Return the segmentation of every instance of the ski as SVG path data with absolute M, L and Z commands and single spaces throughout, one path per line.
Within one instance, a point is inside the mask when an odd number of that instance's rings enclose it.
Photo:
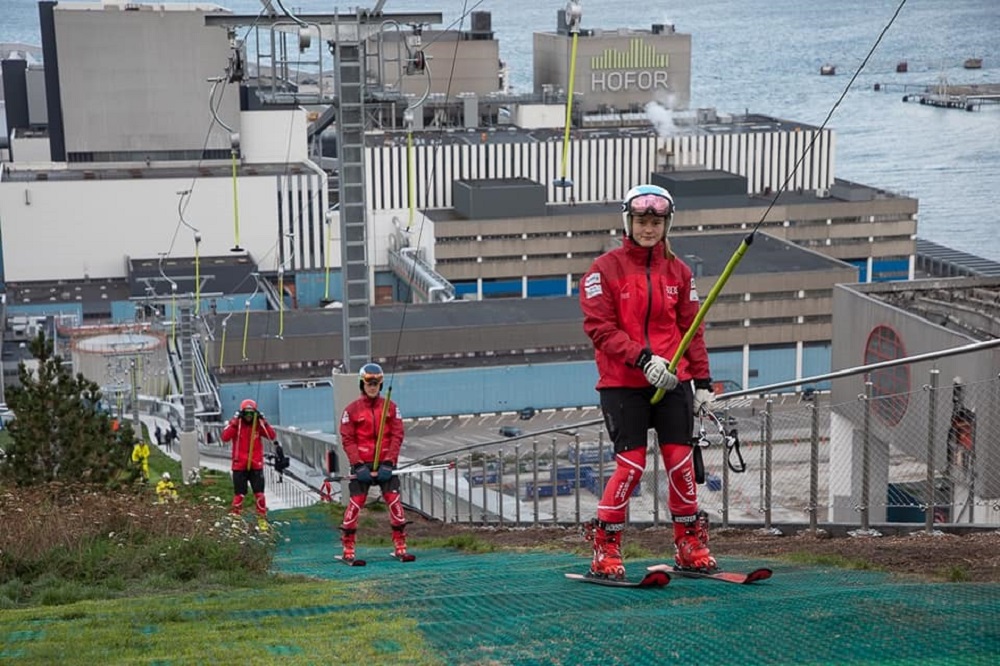
M 665 586 L 670 582 L 670 576 L 666 571 L 656 570 L 648 573 L 639 581 L 620 580 L 596 576 L 589 573 L 585 574 L 567 573 L 564 574 L 566 578 L 573 580 L 600 585 L 616 587 L 637 588 L 657 588 Z
M 661 564 L 647 567 L 647 570 L 653 572 L 657 571 L 670 573 L 677 576 L 689 578 L 700 578 L 711 579 L 734 584 L 750 584 L 771 578 L 773 571 L 768 568 L 759 568 L 746 573 L 719 571 L 710 572 L 682 569 L 671 565 Z
M 412 562 L 416 560 L 416 558 L 413 554 L 407 553 L 401 555 L 397 555 L 393 552 L 389 554 L 393 558 L 401 562 Z
M 335 556 L 335 559 L 339 561 L 348 566 L 366 566 L 366 561 L 362 559 L 353 558 L 349 559 L 341 556 Z

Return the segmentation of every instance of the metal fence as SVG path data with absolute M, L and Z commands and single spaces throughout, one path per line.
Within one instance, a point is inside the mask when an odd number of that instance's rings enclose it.
M 878 533 L 873 525 L 918 524 L 930 531 L 937 524 L 1000 525 L 1000 376 L 969 384 L 941 382 L 939 370 L 932 368 L 917 391 L 875 394 L 872 381 L 864 381 L 864 391 L 849 401 L 833 402 L 830 393 L 772 393 L 778 389 L 847 377 L 869 377 L 873 372 L 953 355 L 976 353 L 1000 345 L 1000 339 L 871 365 L 722 396 L 717 402 L 717 420 L 700 419 L 706 479 L 699 489 L 699 502 L 718 523 L 756 524 L 771 530 L 778 524 L 843 524 L 863 532 Z M 575 432 L 565 428 L 457 449 L 417 462 L 454 464 L 452 468 L 401 475 L 405 503 L 443 521 L 516 526 L 579 522 L 593 517 L 606 481 L 615 468 L 612 445 L 598 420 L 578 425 Z M 650 441 L 646 470 L 629 506 L 629 522 L 657 525 L 671 520 L 666 504 L 666 477 L 657 445 Z M 596 437 L 588 441 L 579 433 L 583 426 L 596 427 Z M 738 472 L 737 449 L 745 462 L 745 472 Z
M 971 383 L 942 382 L 939 370 L 930 368 L 918 390 L 875 393 L 872 381 L 863 382 L 863 391 L 850 399 L 835 401 L 831 392 L 783 393 L 785 389 L 849 377 L 869 378 L 886 371 L 951 356 L 980 353 L 983 363 L 991 363 L 998 339 L 723 395 L 717 401 L 716 417 L 696 420 L 707 475 L 699 490 L 699 504 L 720 524 L 756 524 L 770 530 L 779 525 L 840 525 L 875 534 L 875 526 L 916 524 L 932 531 L 936 524 L 1000 527 L 1000 377 L 995 373 Z M 404 502 L 427 515 L 448 522 L 518 526 L 578 523 L 593 517 L 605 484 L 615 467 L 613 447 L 599 419 L 441 452 L 413 463 L 450 464 L 451 468 L 408 472 L 404 463 L 400 474 Z M 326 475 L 326 452 L 340 448 L 335 435 L 278 428 L 287 455 L 295 461 L 291 473 L 307 488 L 318 489 Z M 630 503 L 628 519 L 632 524 L 657 525 L 670 521 L 664 471 L 656 442 L 650 439 L 646 469 Z M 290 501 L 296 506 L 318 500 L 318 491 Z M 205 426 L 205 437 L 218 442 L 218 426 Z M 161 412 L 179 408 L 160 404 L 146 407 Z

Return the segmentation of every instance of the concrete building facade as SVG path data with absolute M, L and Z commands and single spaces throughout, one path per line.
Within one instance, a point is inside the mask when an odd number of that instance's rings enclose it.
M 668 109 L 687 109 L 690 101 L 691 73 L 691 35 L 677 32 L 671 24 L 657 24 L 648 29 L 581 29 L 577 41 L 577 57 L 573 90 L 582 97 L 573 104 L 581 114 L 602 114 L 624 112 L 641 113 L 647 103 L 655 102 Z M 564 12 L 559 11 L 557 31 L 551 32 L 536 32 L 533 37 L 535 93 L 541 93 L 547 86 L 568 89 L 573 37 L 565 25 Z
M 832 382 L 830 465 L 852 470 L 830 484 L 832 521 L 848 521 L 855 517 L 863 486 L 863 410 L 854 408 L 870 380 L 873 390 L 868 479 L 873 492 L 882 495 L 889 483 L 891 467 L 902 456 L 926 462 L 929 448 L 933 446 L 932 473 L 943 480 L 955 505 L 965 505 L 965 516 L 947 516 L 953 522 L 967 522 L 985 498 L 1000 497 L 1000 476 L 995 473 L 1000 452 L 996 444 L 1000 428 L 1000 412 L 995 408 L 1000 397 L 1000 352 L 995 349 L 876 371 L 869 375 L 838 379 Z M 839 369 L 952 348 L 1000 336 L 1000 279 L 993 276 L 915 280 L 910 282 L 836 286 L 833 299 L 833 318 L 838 322 L 831 353 L 831 368 Z M 970 426 L 967 439 L 955 441 L 955 415 L 960 407 Z M 930 410 L 928 398 L 932 369 L 938 370 L 937 410 Z M 958 384 L 967 388 L 959 397 L 953 389 Z M 886 519 L 881 515 L 872 515 L 873 522 Z

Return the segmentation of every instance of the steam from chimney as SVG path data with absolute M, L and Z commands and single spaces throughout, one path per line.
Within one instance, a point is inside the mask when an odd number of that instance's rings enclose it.
M 671 109 L 658 101 L 654 100 L 647 103 L 644 109 L 647 117 L 660 137 L 668 137 L 675 133 L 675 125 L 673 119 L 673 113 Z

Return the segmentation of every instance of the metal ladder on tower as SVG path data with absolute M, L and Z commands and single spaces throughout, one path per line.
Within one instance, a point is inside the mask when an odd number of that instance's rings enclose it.
M 343 360 L 347 373 L 356 370 L 371 359 L 370 286 L 367 251 L 367 229 L 364 170 L 364 74 L 359 24 L 343 27 L 338 23 L 335 33 L 337 39 L 333 45 L 337 76 L 336 91 L 338 110 L 337 128 L 340 159 L 340 212 L 343 297 Z

